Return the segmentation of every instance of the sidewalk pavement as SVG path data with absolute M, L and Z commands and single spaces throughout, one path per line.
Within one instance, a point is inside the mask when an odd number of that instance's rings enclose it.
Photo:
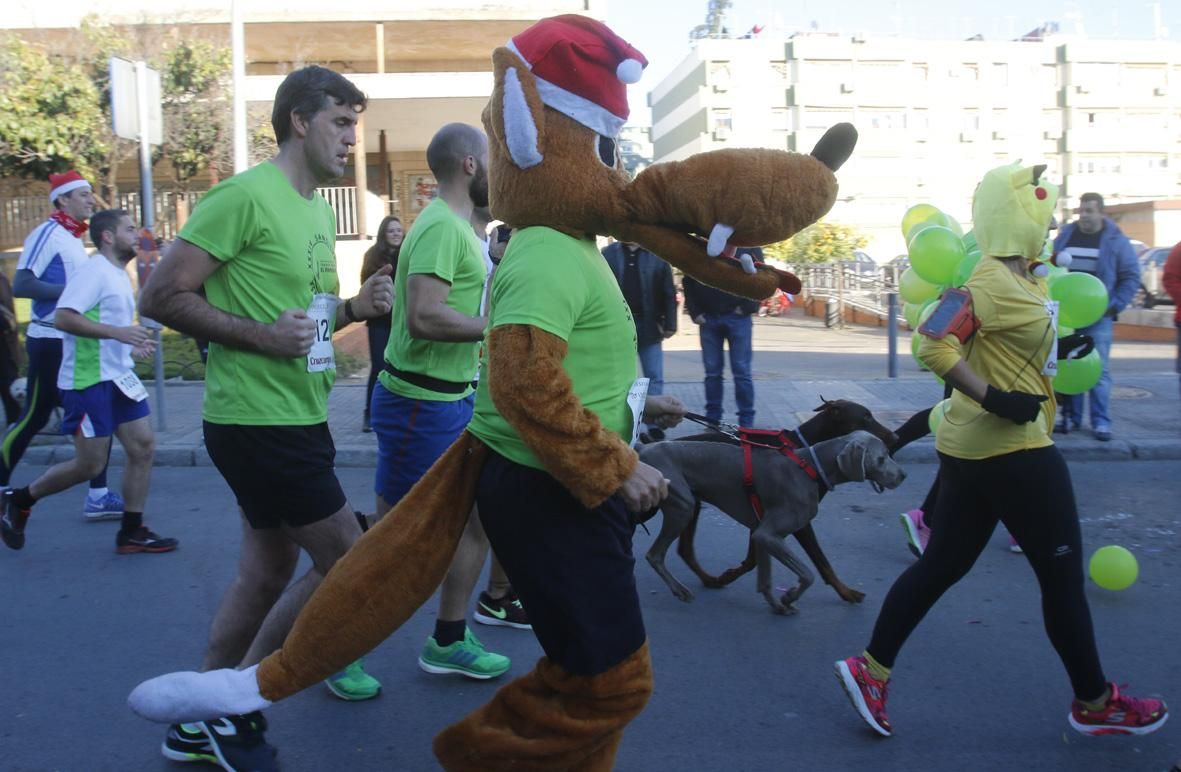
M 827 329 L 812 319 L 794 315 L 790 318 L 756 319 L 754 366 L 757 426 L 771 428 L 794 427 L 807 420 L 823 399 L 848 399 L 866 405 L 883 424 L 895 429 L 914 413 L 940 401 L 943 389 L 929 374 L 920 372 L 909 354 L 907 337 L 900 336 L 899 378 L 886 377 L 886 331 L 874 328 Z M 1115 383 L 1110 407 L 1115 437 L 1109 442 L 1094 441 L 1089 429 L 1053 437 L 1068 460 L 1181 459 L 1181 399 L 1169 344 L 1117 344 L 1111 357 Z M 201 412 L 203 386 L 200 382 L 168 382 L 164 389 L 164 429 L 157 431 L 157 466 L 211 465 L 202 441 Z M 364 374 L 339 379 L 329 398 L 329 425 L 337 447 L 338 467 L 373 467 L 376 462 L 376 437 L 360 432 L 365 394 L 365 378 Z M 704 413 L 704 394 L 696 329 L 686 321 L 678 335 L 665 345 L 665 392 L 681 399 L 692 412 Z M 52 463 L 72 456 L 72 446 L 63 438 L 43 435 L 25 454 L 26 463 Z M 937 460 L 931 436 L 905 447 L 897 456 L 901 462 L 933 463 Z M 732 384 L 726 374 L 726 420 L 735 421 Z M 687 421 L 668 435 L 674 437 L 704 431 L 699 425 Z M 155 384 L 147 384 L 154 414 L 159 411 Z M 111 463 L 123 464 L 123 454 L 116 442 Z

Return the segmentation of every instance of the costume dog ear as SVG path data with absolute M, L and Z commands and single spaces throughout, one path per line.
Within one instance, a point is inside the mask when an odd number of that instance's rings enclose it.
M 489 105 L 491 120 L 486 122 L 487 127 L 505 147 L 514 165 L 520 169 L 527 169 L 540 164 L 544 158 L 542 151 L 544 132 L 544 107 L 538 92 L 535 78 L 517 54 L 502 46 L 494 51 L 495 88 Z

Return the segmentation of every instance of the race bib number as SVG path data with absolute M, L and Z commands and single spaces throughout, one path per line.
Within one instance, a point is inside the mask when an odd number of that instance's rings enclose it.
M 128 371 L 114 379 L 114 383 L 119 390 L 127 397 L 132 400 L 137 402 L 142 401 L 147 398 L 148 394 L 143 384 L 134 371 Z
M 1057 376 L 1058 371 L 1057 361 L 1058 347 L 1058 341 L 1057 334 L 1058 330 L 1059 308 L 1059 301 L 1046 301 L 1045 305 L 1047 313 L 1050 319 L 1051 327 L 1052 340 L 1047 359 L 1042 370 L 1042 374 L 1051 377 Z
M 635 380 L 629 390 L 627 401 L 633 415 L 633 425 L 630 445 L 634 446 L 638 440 L 650 379 L 642 377 Z
M 306 314 L 316 323 L 316 338 L 307 356 L 307 371 L 311 373 L 336 369 L 334 351 L 332 343 L 332 334 L 339 298 L 334 295 L 326 293 L 315 294 Z

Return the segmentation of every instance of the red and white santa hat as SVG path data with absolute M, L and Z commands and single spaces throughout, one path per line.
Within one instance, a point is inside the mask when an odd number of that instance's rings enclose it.
M 506 46 L 519 56 L 535 77 L 542 102 L 601 135 L 615 138 L 629 116 L 626 86 L 639 80 L 648 61 L 643 55 L 599 21 L 579 15 L 567 14 L 541 20 L 511 39 Z
M 61 196 L 81 188 L 91 189 L 91 184 L 87 181 L 76 171 L 72 170 L 59 174 L 49 174 L 49 180 L 50 188 L 49 199 L 51 206 Z

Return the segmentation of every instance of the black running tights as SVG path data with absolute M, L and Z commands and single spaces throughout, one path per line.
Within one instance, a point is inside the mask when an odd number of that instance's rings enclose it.
M 899 576 L 885 598 L 867 651 L 881 664 L 891 668 L 904 642 L 945 591 L 967 574 L 1001 520 L 1018 542 L 1035 573 L 1041 589 L 1043 617 L 1047 634 L 1069 675 L 1076 698 L 1098 700 L 1107 686 L 1096 649 L 1091 617 L 1085 594 L 1081 534 L 1069 471 L 1057 447 L 1051 446 L 979 460 L 963 460 L 940 454 L 940 485 L 935 511 L 939 527 L 934 528 L 924 555 Z

